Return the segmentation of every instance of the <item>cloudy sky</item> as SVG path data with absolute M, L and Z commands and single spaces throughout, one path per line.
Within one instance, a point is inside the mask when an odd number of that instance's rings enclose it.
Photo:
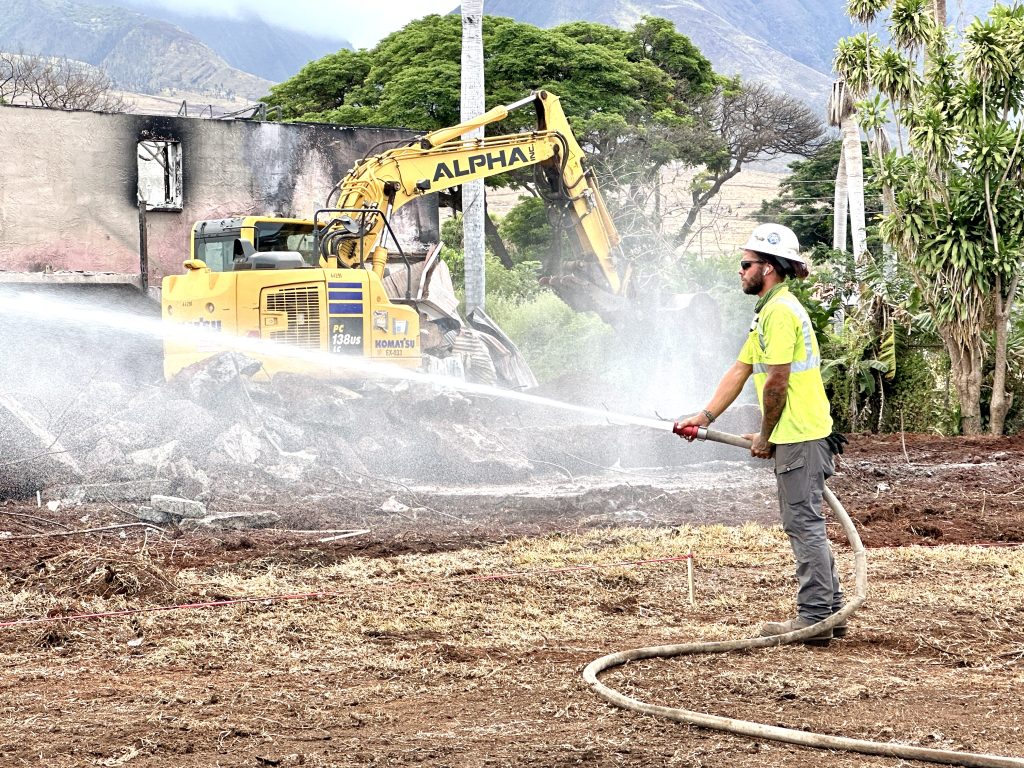
M 433 13 L 446 13 L 458 8 L 459 0 L 285 0 L 154 0 L 132 0 L 133 4 L 143 10 L 147 6 L 164 6 L 181 13 L 200 15 L 235 16 L 254 14 L 273 24 L 349 41 L 357 48 L 373 47 L 383 36 L 402 27 L 411 20 Z

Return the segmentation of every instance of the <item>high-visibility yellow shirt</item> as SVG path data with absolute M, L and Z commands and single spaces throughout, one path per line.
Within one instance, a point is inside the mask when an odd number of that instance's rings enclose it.
M 739 362 L 752 365 L 757 396 L 763 412 L 763 390 L 769 365 L 791 364 L 786 403 L 780 418 L 769 440 L 774 444 L 788 444 L 824 438 L 831 434 L 833 425 L 829 404 L 821 378 L 819 347 L 807 312 L 783 283 L 766 295 L 766 301 L 754 318 L 749 335 L 739 354 Z

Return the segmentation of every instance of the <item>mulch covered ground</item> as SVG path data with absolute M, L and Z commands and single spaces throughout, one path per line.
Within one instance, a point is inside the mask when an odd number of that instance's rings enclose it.
M 830 485 L 859 525 L 865 546 L 897 546 L 911 544 L 955 544 L 1024 541 L 1024 436 L 952 438 L 923 435 L 855 435 L 843 456 L 841 472 Z

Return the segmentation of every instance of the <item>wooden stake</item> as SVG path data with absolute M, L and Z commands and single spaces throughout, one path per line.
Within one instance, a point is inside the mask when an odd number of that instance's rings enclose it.
M 687 569 L 688 588 L 689 600 L 691 606 L 695 605 L 694 565 L 693 564 L 693 552 L 692 547 L 688 550 Z

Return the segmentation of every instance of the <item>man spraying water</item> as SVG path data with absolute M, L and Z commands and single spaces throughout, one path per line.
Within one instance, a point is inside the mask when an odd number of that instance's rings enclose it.
M 746 436 L 752 441 L 751 456 L 774 460 L 782 521 L 794 552 L 798 583 L 797 616 L 787 621 L 766 623 L 760 630 L 763 636 L 784 634 L 813 625 L 843 608 L 844 597 L 828 540 L 821 506 L 825 480 L 834 473 L 833 453 L 841 453 L 844 436 L 834 433 L 829 404 L 821 378 L 819 348 L 808 314 L 786 285 L 786 280 L 807 278 L 808 259 L 800 253 L 798 237 L 789 228 L 774 223 L 757 226 L 743 248 L 739 274 L 743 293 L 759 296 L 748 336 L 735 363 L 725 373 L 704 410 L 675 424 L 675 431 L 692 441 L 693 427 L 707 427 L 731 405 L 752 374 L 763 416 L 760 432 Z M 834 637 L 845 637 L 847 626 L 843 623 L 806 640 L 813 644 L 826 644 Z

